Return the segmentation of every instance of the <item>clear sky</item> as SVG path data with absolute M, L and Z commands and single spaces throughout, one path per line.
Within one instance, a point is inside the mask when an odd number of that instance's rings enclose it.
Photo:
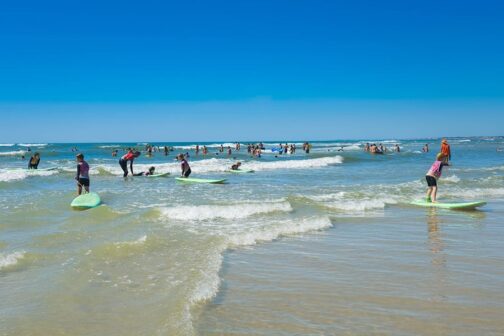
M 27 1 L 1 1 L 0 8 L 0 141 L 159 141 L 285 139 L 328 139 L 386 137 L 426 137 L 468 135 L 503 135 L 504 129 L 504 1 L 338 1 L 254 0 L 200 1 Z

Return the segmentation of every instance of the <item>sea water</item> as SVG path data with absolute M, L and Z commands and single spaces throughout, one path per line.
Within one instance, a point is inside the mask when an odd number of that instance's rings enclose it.
M 299 141 L 297 153 L 278 155 L 270 151 L 278 142 L 268 142 L 262 158 L 250 158 L 243 143 L 240 151 L 233 150 L 232 156 L 219 152 L 219 143 L 199 143 L 209 147 L 208 155 L 194 154 L 195 143 L 152 143 L 175 147 L 171 153 L 154 152 L 152 157 L 143 155 L 134 161 L 135 173 L 156 166 L 156 172 L 171 172 L 169 178 L 122 177 L 122 171 L 111 151 L 118 148 L 120 157 L 128 146 L 144 149 L 144 143 L 85 144 L 0 144 L 0 335 L 218 335 L 225 334 L 260 335 L 325 334 L 447 335 L 502 334 L 504 309 L 504 163 L 504 137 L 450 138 L 453 165 L 444 169 L 439 185 L 439 201 L 488 201 L 487 206 L 472 212 L 417 208 L 407 204 L 425 195 L 425 175 L 439 148 L 440 139 L 401 140 L 393 139 L 315 142 L 309 155 L 303 152 Z M 75 195 L 75 147 L 84 154 L 91 167 L 91 190 L 100 194 L 104 205 L 87 211 L 73 211 L 69 205 Z M 172 178 L 180 173 L 180 165 L 173 159 L 178 152 L 189 152 L 193 178 L 227 178 L 224 185 L 180 184 Z M 401 153 L 389 151 L 384 155 L 373 155 L 362 151 L 366 142 L 382 143 L 386 146 L 401 145 Z M 24 171 L 31 153 L 38 151 L 42 158 L 39 168 L 58 167 L 57 171 Z M 230 174 L 225 171 L 238 160 L 254 174 Z M 425 143 L 430 144 L 430 153 L 420 151 Z

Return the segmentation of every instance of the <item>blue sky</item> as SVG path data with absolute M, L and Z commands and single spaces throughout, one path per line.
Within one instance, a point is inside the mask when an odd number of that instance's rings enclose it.
M 0 141 L 162 141 L 276 139 L 324 139 L 380 137 L 417 137 L 502 134 L 504 118 L 504 2 L 494 1 L 235 1 L 101 1 L 23 1 L 0 4 L 0 117 Z

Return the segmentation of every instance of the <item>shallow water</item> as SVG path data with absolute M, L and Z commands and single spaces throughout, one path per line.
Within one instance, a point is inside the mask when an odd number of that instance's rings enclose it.
M 504 329 L 499 317 L 503 312 L 503 258 L 504 154 L 495 150 L 504 146 L 504 138 L 451 138 L 454 165 L 447 169 L 440 184 L 440 200 L 487 200 L 490 204 L 476 212 L 435 211 L 408 206 L 407 202 L 423 196 L 425 187 L 423 177 L 433 160 L 435 152 L 423 154 L 418 150 L 428 141 L 436 149 L 440 140 L 388 141 L 401 143 L 403 151 L 380 156 L 362 153 L 362 141 L 336 141 L 315 143 L 311 155 L 300 152 L 276 158 L 268 152 L 260 159 L 249 158 L 245 152 L 215 155 L 216 146 L 207 157 L 191 155 L 193 177 L 228 178 L 225 185 L 189 185 L 176 183 L 173 178 L 180 171 L 173 154 L 139 158 L 135 166 L 138 172 L 154 164 L 159 172 L 170 172 L 172 177 L 151 179 L 136 177 L 124 180 L 116 158 L 110 156 L 110 150 L 140 144 L 76 144 L 91 165 L 91 188 L 101 195 L 104 205 L 87 211 L 73 211 L 68 207 L 75 193 L 72 144 L 30 144 L 43 155 L 40 167 L 59 167 L 56 171 L 25 172 L 19 154 L 27 145 L 0 146 L 0 204 L 3 209 L 0 224 L 0 335 L 92 334 L 129 335 L 255 334 L 500 334 Z M 256 170 L 254 174 L 226 174 L 235 157 L 245 163 L 243 167 Z M 177 151 L 187 151 L 191 144 L 173 144 Z

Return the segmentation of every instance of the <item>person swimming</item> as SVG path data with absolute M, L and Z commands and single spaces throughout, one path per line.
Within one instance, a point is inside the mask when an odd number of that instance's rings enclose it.
M 133 168 L 133 163 L 134 159 L 140 156 L 140 152 L 139 151 L 135 151 L 135 153 L 133 150 L 129 149 L 128 153 L 124 155 L 120 158 L 119 163 L 123 171 L 124 172 L 123 177 L 127 177 L 128 173 L 128 170 L 127 163 L 130 162 L 130 170 L 132 175 L 134 175 Z
M 152 166 L 148 169 L 149 170 L 145 172 L 141 172 L 133 175 L 134 176 L 145 176 L 154 175 L 155 171 L 155 167 L 153 166 Z
M 184 155 L 185 154 L 179 154 L 177 157 L 177 161 L 178 159 L 181 163 L 181 176 L 185 178 L 189 177 L 189 176 L 191 173 L 192 172 L 190 167 Z
M 40 162 L 40 155 L 37 151 L 33 156 L 32 155 L 30 159 L 28 162 L 28 169 L 38 169 L 38 166 Z

